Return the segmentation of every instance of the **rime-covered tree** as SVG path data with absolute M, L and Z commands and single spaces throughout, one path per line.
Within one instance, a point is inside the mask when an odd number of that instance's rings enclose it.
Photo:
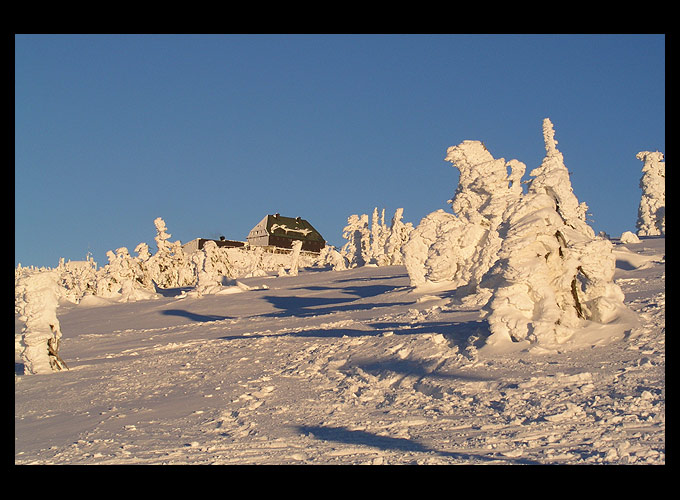
M 165 222 L 160 216 L 153 221 L 157 232 L 155 239 L 157 249 L 156 253 L 150 258 L 148 262 L 154 281 L 162 288 L 168 288 L 176 286 L 176 280 L 173 274 L 173 263 L 171 253 L 171 245 L 168 241 L 171 236 L 167 231 L 167 227 Z
M 439 210 L 427 215 L 411 233 L 409 241 L 403 246 L 404 260 L 412 285 L 419 286 L 434 284 L 454 289 L 468 285 L 473 289 L 495 261 L 501 242 L 498 233 L 498 227 L 502 221 L 506 208 L 520 197 L 522 192 L 520 181 L 525 169 L 524 164 L 514 159 L 506 163 L 504 159 L 494 159 L 481 141 L 464 141 L 457 146 L 448 148 L 446 157 L 460 172 L 459 183 L 451 202 L 454 213 Z
M 534 179 L 530 182 L 534 192 L 543 192 L 549 195 L 554 201 L 557 212 L 567 226 L 590 238 L 596 236 L 593 230 L 586 221 L 587 206 L 585 202 L 580 203 L 573 192 L 568 169 L 565 165 L 563 155 L 557 148 L 558 141 L 554 137 L 555 133 L 553 125 L 549 118 L 545 118 L 543 124 L 543 131 L 546 154 L 541 165 L 529 173 Z
M 197 272 L 195 291 L 198 296 L 217 293 L 222 287 L 222 279 L 223 265 L 218 252 L 219 249 L 214 241 L 207 241 L 201 251 L 196 252 L 191 256 Z
M 348 266 L 348 261 L 336 248 L 331 245 L 326 245 L 321 252 L 319 261 L 323 264 L 331 266 L 334 271 L 339 271 L 346 270 Z
M 65 262 L 62 257 L 56 270 L 59 274 L 59 284 L 62 289 L 64 298 L 72 302 L 78 303 L 84 295 L 95 295 L 97 287 L 97 265 L 89 254 L 85 261 Z
M 388 259 L 385 253 L 385 247 L 386 241 L 389 235 L 389 230 L 385 225 L 385 209 L 383 208 L 380 215 L 376 206 L 373 212 L 371 224 L 371 241 L 370 245 L 371 253 L 371 263 L 381 266 L 382 265 L 387 265 Z
M 665 235 L 665 162 L 663 153 L 659 152 L 641 151 L 635 157 L 644 162 L 642 170 L 643 174 L 640 181 L 640 186 L 642 194 L 638 210 L 637 232 L 638 236 L 652 236 Z
M 59 348 L 62 335 L 59 321 L 57 317 L 58 300 L 62 292 L 59 282 L 59 273 L 55 271 L 44 271 L 26 274 L 22 277 L 17 285 L 17 290 L 21 297 L 19 304 L 20 317 L 25 323 L 22 334 L 24 370 L 25 374 L 46 374 L 68 368 L 59 355 Z
M 300 255 L 303 241 L 299 240 L 295 240 L 292 244 L 292 248 L 291 259 L 290 265 L 288 273 L 289 276 L 297 276 L 299 271 L 300 259 Z
M 388 234 L 384 246 L 384 253 L 386 257 L 386 265 L 402 265 L 404 262 L 402 249 L 408 240 L 413 229 L 413 225 L 402 221 L 404 208 L 397 208 L 391 222 Z
M 119 247 L 115 252 L 109 251 L 107 255 L 109 262 L 100 272 L 100 278 L 98 282 L 98 295 L 108 298 L 113 298 L 118 299 L 123 302 L 130 302 L 140 300 L 145 300 L 157 297 L 154 290 L 144 286 L 144 281 L 145 277 L 139 261 L 131 256 L 126 247 Z
M 137 257 L 135 257 L 136 267 L 135 265 L 136 274 L 136 278 L 144 289 L 151 291 L 155 291 L 153 280 L 149 266 L 149 261 L 151 257 L 149 250 L 148 244 L 141 242 L 135 248 L 135 252 L 137 253 Z
M 360 216 L 355 214 L 349 216 L 347 225 L 343 230 L 343 238 L 348 241 L 342 248 L 341 252 L 347 259 L 350 268 L 362 266 L 370 261 L 370 232 L 368 226 L 368 216 L 364 214 Z
M 157 233 L 155 240 L 157 247 L 157 252 L 150 258 L 146 262 L 146 266 L 157 285 L 162 288 L 169 288 L 186 286 L 190 286 L 194 284 L 195 276 L 195 270 L 191 258 L 184 252 L 180 241 L 170 242 L 171 234 L 167 233 L 167 228 L 166 224 L 162 218 L 158 217 L 154 221 Z
M 609 323 L 626 310 L 623 293 L 614 282 L 615 261 L 610 240 L 596 236 L 585 220 L 585 204 L 579 203 L 572 191 L 568 173 L 561 154 L 557 149 L 552 124 L 546 118 L 544 125 L 546 156 L 541 166 L 533 171 L 527 194 L 508 207 L 500 231 L 502 242 L 498 260 L 485 279 L 493 289 L 493 296 L 488 306 L 489 311 L 488 322 L 492 334 L 487 342 L 492 345 L 513 341 L 526 341 L 548 345 L 560 344 L 571 338 L 586 321 Z

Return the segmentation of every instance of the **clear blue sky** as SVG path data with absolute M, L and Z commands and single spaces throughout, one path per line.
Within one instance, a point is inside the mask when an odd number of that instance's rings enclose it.
M 341 232 L 350 214 L 372 213 L 374 207 L 386 208 L 387 223 L 397 207 L 404 207 L 404 220 L 416 224 L 428 213 L 448 206 L 458 182 L 458 171 L 444 160 L 446 149 L 467 139 L 483 141 L 494 158 L 519 159 L 531 170 L 543 160 L 542 119 L 550 117 L 578 199 L 589 204 L 593 229 L 617 236 L 636 227 L 642 163 L 634 157 L 641 150 L 665 151 L 665 35 L 16 35 L 15 40 L 15 264 L 56 267 L 59 259 L 83 260 L 89 250 L 100 266 L 107 264 L 105 252 L 125 245 L 132 254 L 137 243 L 146 242 L 155 253 L 153 219 L 162 216 L 174 241 L 205 237 L 245 240 L 250 229 L 268 213 L 306 217 L 335 247 L 344 244 Z

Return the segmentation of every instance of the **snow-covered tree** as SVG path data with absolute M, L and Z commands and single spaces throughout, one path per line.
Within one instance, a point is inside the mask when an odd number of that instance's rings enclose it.
M 224 272 L 222 260 L 221 261 L 215 241 L 207 241 L 204 245 L 203 249 L 194 253 L 192 257 L 193 262 L 197 271 L 197 277 L 195 291 L 198 296 L 216 293 L 222 289 L 222 276 L 221 272 Z
M 529 173 L 533 178 L 531 184 L 535 192 L 544 192 L 553 198 L 556 206 L 556 210 L 567 226 L 590 238 L 595 236 L 593 229 L 586 223 L 587 204 L 579 202 L 573 191 L 568 170 L 564 163 L 563 155 L 557 148 L 558 141 L 554 137 L 555 133 L 553 125 L 549 118 L 545 118 L 543 124 L 543 131 L 546 155 L 541 165 Z
M 453 289 L 468 285 L 474 288 L 495 261 L 501 244 L 498 229 L 507 207 L 521 197 L 522 190 L 520 181 L 525 169 L 524 164 L 514 159 L 506 163 L 504 159 L 494 159 L 481 141 L 464 141 L 457 146 L 448 148 L 446 157 L 460 172 L 459 184 L 451 202 L 454 213 L 438 210 L 425 217 L 411 233 L 409 241 L 404 245 L 404 260 L 412 285 L 440 284 Z
M 556 145 L 552 124 L 546 118 L 544 125 L 546 156 L 541 166 L 533 171 L 527 194 L 508 207 L 500 231 L 502 242 L 498 261 L 484 280 L 493 287 L 493 296 L 488 306 L 490 312 L 488 320 L 492 336 L 486 341 L 490 344 L 524 340 L 552 345 L 565 342 L 587 321 L 607 323 L 613 320 L 625 309 L 623 293 L 613 281 L 615 262 L 612 244 L 607 238 L 597 237 L 585 221 L 585 205 L 579 203 L 572 191 L 568 173 Z
M 642 170 L 643 174 L 640 181 L 640 186 L 642 194 L 638 210 L 637 232 L 638 236 L 650 236 L 665 235 L 665 162 L 663 153 L 659 152 L 641 151 L 635 157 L 644 162 Z
M 100 269 L 97 274 L 96 295 L 105 298 L 112 298 L 117 297 L 122 288 L 119 277 L 117 275 L 117 270 L 119 266 L 118 262 L 118 258 L 113 251 L 109 250 L 106 254 L 109 263 Z
M 122 301 L 125 302 L 136 301 L 135 291 L 136 275 L 135 271 L 136 263 L 130 255 L 126 247 L 121 247 L 116 250 L 116 257 L 114 261 L 114 272 L 118 282 L 121 284 Z
M 402 249 L 408 240 L 413 229 L 412 223 L 406 223 L 402 222 L 404 208 L 397 208 L 391 222 L 388 234 L 384 246 L 384 253 L 386 257 L 386 265 L 402 265 L 404 262 Z
M 176 286 L 176 278 L 173 274 L 173 262 L 171 253 L 171 245 L 168 241 L 171 236 L 167 231 L 167 227 L 165 222 L 160 216 L 153 221 L 157 232 L 155 239 L 157 250 L 155 254 L 150 258 L 148 262 L 154 281 L 162 288 L 168 288 Z
M 65 263 L 61 258 L 59 264 L 56 270 L 59 274 L 59 284 L 62 289 L 63 297 L 72 302 L 78 303 L 83 296 L 88 295 L 95 295 L 97 287 L 97 265 L 89 254 L 84 261 L 70 261 Z
M 373 212 L 371 226 L 371 241 L 370 245 L 371 253 L 371 263 L 381 266 L 384 265 L 388 265 L 388 259 L 385 253 L 385 247 L 386 241 L 389 235 L 389 230 L 385 224 L 385 209 L 383 208 L 379 216 L 378 208 L 376 206 Z
M 255 247 L 245 254 L 252 258 L 248 259 L 248 264 L 247 272 L 244 273 L 246 277 L 253 277 L 266 276 L 266 272 L 264 264 L 264 251 L 262 247 Z
M 300 240 L 296 240 L 292 242 L 292 247 L 291 260 L 290 267 L 288 273 L 289 276 L 297 276 L 299 271 L 300 259 L 300 254 L 303 242 Z
M 143 288 L 151 291 L 155 291 L 153 280 L 149 266 L 149 261 L 151 257 L 149 250 L 148 244 L 141 242 L 134 248 L 137 255 L 135 259 L 136 264 L 135 268 L 136 272 L 136 278 Z
M 348 218 L 348 224 L 343 231 L 343 237 L 349 241 L 341 248 L 341 253 L 347 260 L 349 268 L 371 264 L 381 266 L 403 264 L 402 249 L 414 227 L 411 223 L 402 223 L 403 208 L 398 208 L 389 228 L 385 223 L 385 208 L 379 212 L 377 206 L 373 212 L 370 228 L 368 214 L 353 215 Z
M 339 271 L 346 270 L 348 266 L 348 262 L 346 258 L 338 251 L 331 245 L 326 245 L 322 250 L 320 254 L 319 259 L 320 263 L 326 265 L 330 265 L 334 271 Z
M 160 288 L 170 288 L 194 285 L 196 273 L 191 257 L 184 252 L 180 241 L 170 242 L 169 240 L 171 236 L 167 231 L 167 227 L 164 221 L 160 216 L 153 221 L 157 232 L 155 239 L 157 247 L 157 252 L 146 261 L 146 268 L 150 273 L 152 278 Z
M 370 261 L 370 232 L 368 226 L 368 216 L 364 214 L 360 216 L 355 214 L 348 217 L 348 224 L 343 230 L 343 238 L 349 241 L 342 247 L 341 253 L 347 258 L 350 268 L 359 267 L 364 265 Z
M 107 255 L 109 262 L 99 273 L 98 288 L 97 295 L 109 298 L 114 298 L 126 302 L 156 298 L 155 289 L 146 282 L 150 279 L 146 275 L 139 261 L 131 256 L 126 247 L 120 247 L 114 252 L 108 250 Z
M 62 335 L 59 321 L 57 317 L 58 300 L 62 293 L 59 284 L 59 271 L 45 271 L 26 274 L 20 280 L 16 289 L 22 296 L 19 309 L 20 317 L 26 324 L 22 332 L 22 341 L 24 348 L 22 352 L 25 374 L 44 374 L 60 370 L 67 367 L 59 355 L 60 342 Z
M 171 244 L 171 265 L 173 281 L 171 286 L 177 287 L 192 286 L 195 282 L 195 271 L 194 266 L 189 255 L 184 252 L 181 242 L 178 240 Z M 223 249 L 218 247 L 217 258 L 220 262 L 220 269 L 224 269 L 225 275 L 229 276 L 231 271 L 227 256 Z

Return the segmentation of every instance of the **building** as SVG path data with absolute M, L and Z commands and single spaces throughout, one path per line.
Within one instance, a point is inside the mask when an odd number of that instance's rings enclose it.
M 185 252 L 190 253 L 202 250 L 206 242 L 210 241 L 214 241 L 218 247 L 245 247 L 245 242 L 226 240 L 223 235 L 219 240 L 214 240 L 202 238 L 197 238 L 186 243 L 182 247 Z
M 325 240 L 317 230 L 307 221 L 298 217 L 297 218 L 285 217 L 278 214 L 265 216 L 250 232 L 247 238 L 247 241 L 250 247 L 271 247 L 287 249 L 292 248 L 293 241 L 298 240 L 302 240 L 302 250 L 310 252 L 319 253 L 325 246 Z

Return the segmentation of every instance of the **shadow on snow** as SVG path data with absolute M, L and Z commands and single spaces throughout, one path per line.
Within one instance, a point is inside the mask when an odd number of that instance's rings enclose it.
M 307 435 L 311 434 L 316 439 L 354 445 L 367 446 L 386 451 L 416 452 L 434 454 L 440 456 L 466 461 L 483 461 L 488 462 L 499 461 L 506 462 L 511 461 L 515 463 L 526 464 L 538 463 L 527 459 L 512 460 L 506 457 L 498 457 L 482 454 L 476 454 L 436 450 L 428 447 L 416 441 L 403 438 L 383 436 L 360 430 L 351 430 L 344 427 L 318 426 L 297 426 L 297 431 Z
M 453 323 L 442 321 L 428 322 L 415 324 L 394 322 L 388 323 L 367 323 L 368 329 L 339 328 L 335 329 L 315 328 L 291 332 L 287 331 L 280 333 L 273 332 L 268 334 L 246 335 L 241 334 L 222 336 L 221 340 L 234 340 L 248 338 L 279 337 L 322 338 L 363 337 L 378 337 L 387 331 L 391 331 L 395 335 L 414 335 L 441 334 L 447 341 L 450 347 L 457 346 L 461 351 L 469 346 L 471 337 L 477 338 L 472 345 L 479 348 L 490 334 L 487 322 L 483 320 L 479 321 L 474 321 Z M 305 311 L 302 307 L 293 315 L 298 316 L 320 314 L 318 309 Z M 359 307 L 355 304 L 355 309 L 369 309 L 382 306 L 382 304 L 364 304 Z M 284 313 L 271 313 L 266 316 L 284 316 Z M 216 316 L 214 319 L 207 319 L 204 321 L 214 321 L 221 318 Z M 334 311 L 343 309 L 333 308 Z
M 161 314 L 171 316 L 175 316 L 184 317 L 193 321 L 198 322 L 208 322 L 219 321 L 233 318 L 227 316 L 215 315 L 206 315 L 189 312 L 190 311 L 179 309 L 170 309 L 161 311 Z

